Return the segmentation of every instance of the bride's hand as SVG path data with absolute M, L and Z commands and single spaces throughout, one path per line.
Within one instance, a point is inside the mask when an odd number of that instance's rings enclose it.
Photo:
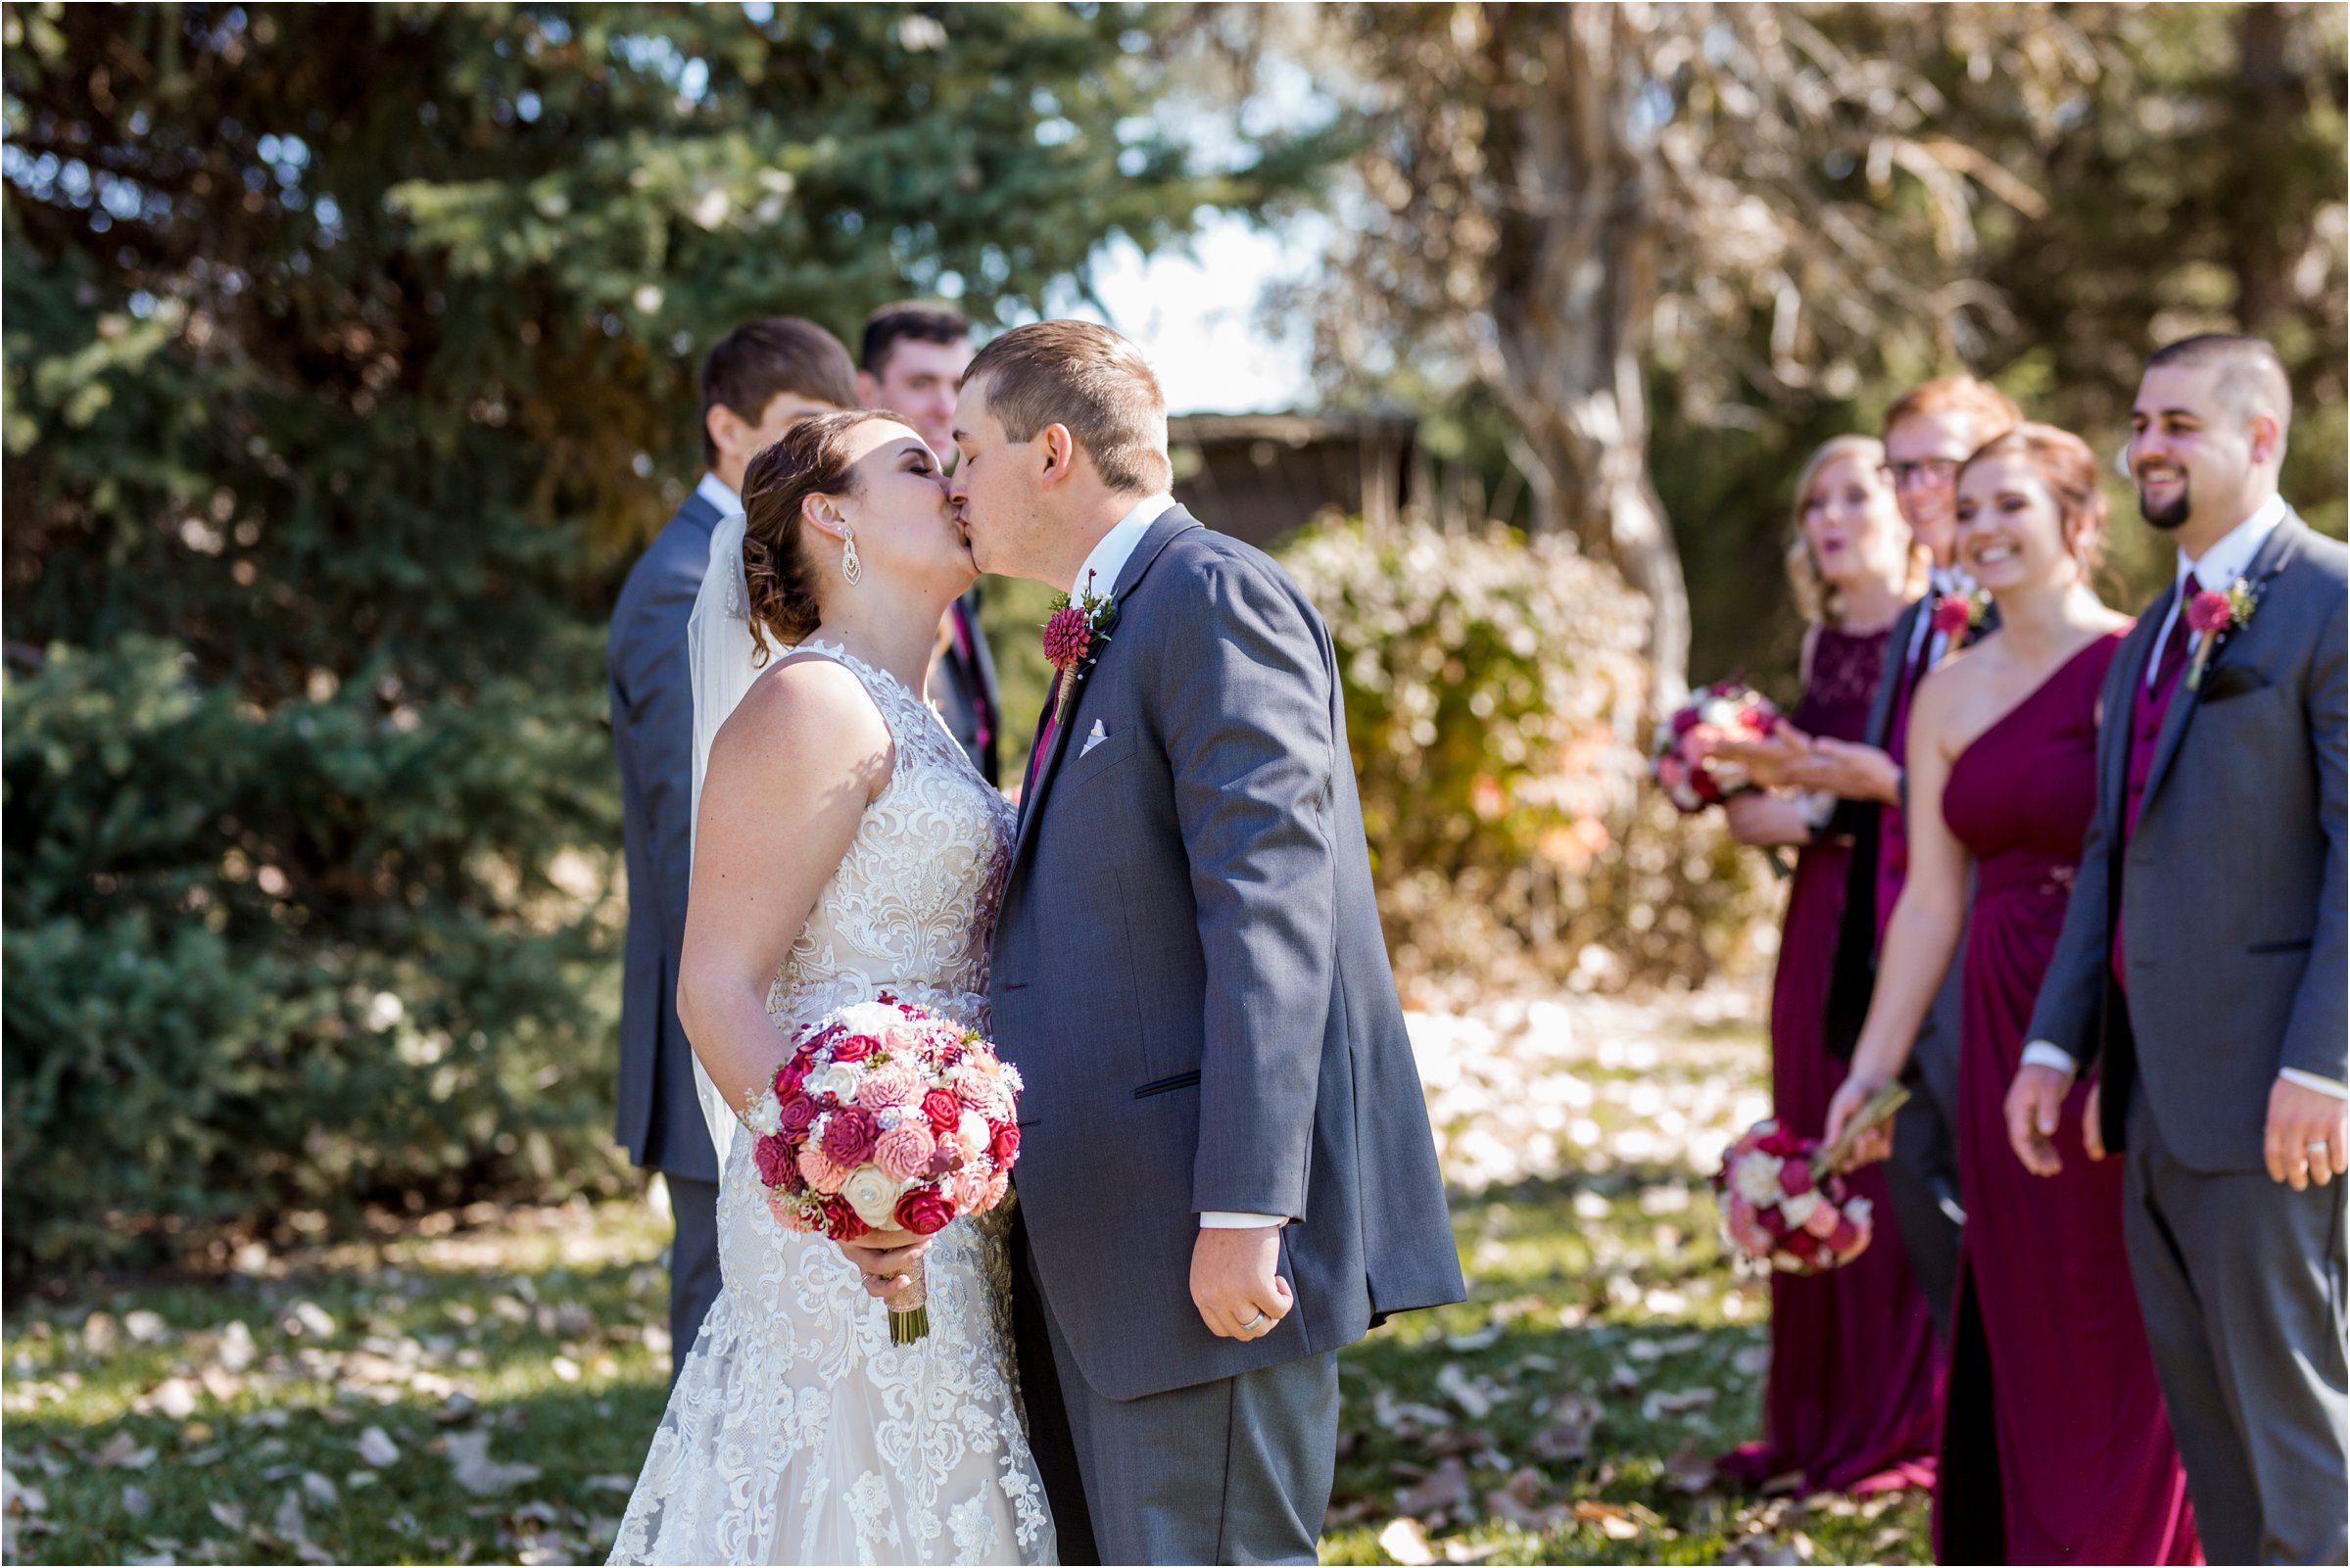
M 844 1255 L 864 1274 L 863 1287 L 869 1296 L 885 1300 L 910 1283 L 912 1265 L 928 1252 L 932 1239 L 909 1231 L 892 1229 L 873 1231 L 854 1241 L 837 1243 Z

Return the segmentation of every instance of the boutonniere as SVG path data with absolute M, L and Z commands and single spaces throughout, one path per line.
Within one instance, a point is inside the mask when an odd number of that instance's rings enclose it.
M 1986 623 L 1990 603 L 1989 593 L 1979 589 L 1970 592 L 1946 594 L 1937 601 L 1932 618 L 1932 629 L 1952 642 L 1981 630 Z
M 1052 612 L 1042 629 L 1043 651 L 1048 663 L 1062 676 L 1054 716 L 1056 726 L 1064 719 L 1076 686 L 1098 659 L 1109 640 L 1119 613 L 1115 599 L 1092 593 L 1089 586 L 1076 596 L 1056 595 Z
M 2196 638 L 2186 678 L 2187 689 L 2197 690 L 2207 667 L 2221 638 L 2247 625 L 2257 607 L 2258 593 L 2247 580 L 2239 577 L 2227 591 L 2201 591 L 2188 602 L 2185 612 L 2188 628 Z

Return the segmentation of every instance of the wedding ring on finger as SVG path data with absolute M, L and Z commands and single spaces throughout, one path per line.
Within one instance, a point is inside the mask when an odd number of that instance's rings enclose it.
M 1250 1320 L 1243 1322 L 1239 1325 L 1240 1331 L 1245 1334 L 1253 1332 L 1268 1323 L 1267 1315 L 1261 1308 Z
M 2328 1143 L 2325 1141 L 2315 1141 L 2306 1145 L 2306 1153 L 2313 1160 L 2328 1159 L 2330 1155 L 2330 1148 Z

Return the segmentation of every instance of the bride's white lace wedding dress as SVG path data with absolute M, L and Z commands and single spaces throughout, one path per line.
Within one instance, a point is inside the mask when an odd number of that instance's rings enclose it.
M 1051 1563 L 1057 1541 L 1023 1425 L 1013 1360 L 1005 1212 L 958 1221 L 939 1233 L 926 1259 L 931 1334 L 911 1347 L 890 1346 L 884 1306 L 864 1293 L 858 1273 L 830 1241 L 784 1230 L 769 1213 L 751 1158 L 751 1137 L 734 1136 L 722 1173 L 717 1214 L 724 1287 L 682 1369 L 617 1536 L 612 1563 Z M 895 742 L 893 771 L 770 987 L 767 1010 L 784 1032 L 881 989 L 986 1031 L 987 933 L 1007 869 L 1014 811 L 980 776 L 934 713 L 898 682 L 835 646 L 809 642 L 792 651 L 832 657 L 860 677 Z

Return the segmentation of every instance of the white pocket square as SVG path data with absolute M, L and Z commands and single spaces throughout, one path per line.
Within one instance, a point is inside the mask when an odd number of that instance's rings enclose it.
M 1101 721 L 1097 719 L 1080 746 L 1080 757 L 1088 753 L 1096 746 L 1104 742 L 1108 737 Z

